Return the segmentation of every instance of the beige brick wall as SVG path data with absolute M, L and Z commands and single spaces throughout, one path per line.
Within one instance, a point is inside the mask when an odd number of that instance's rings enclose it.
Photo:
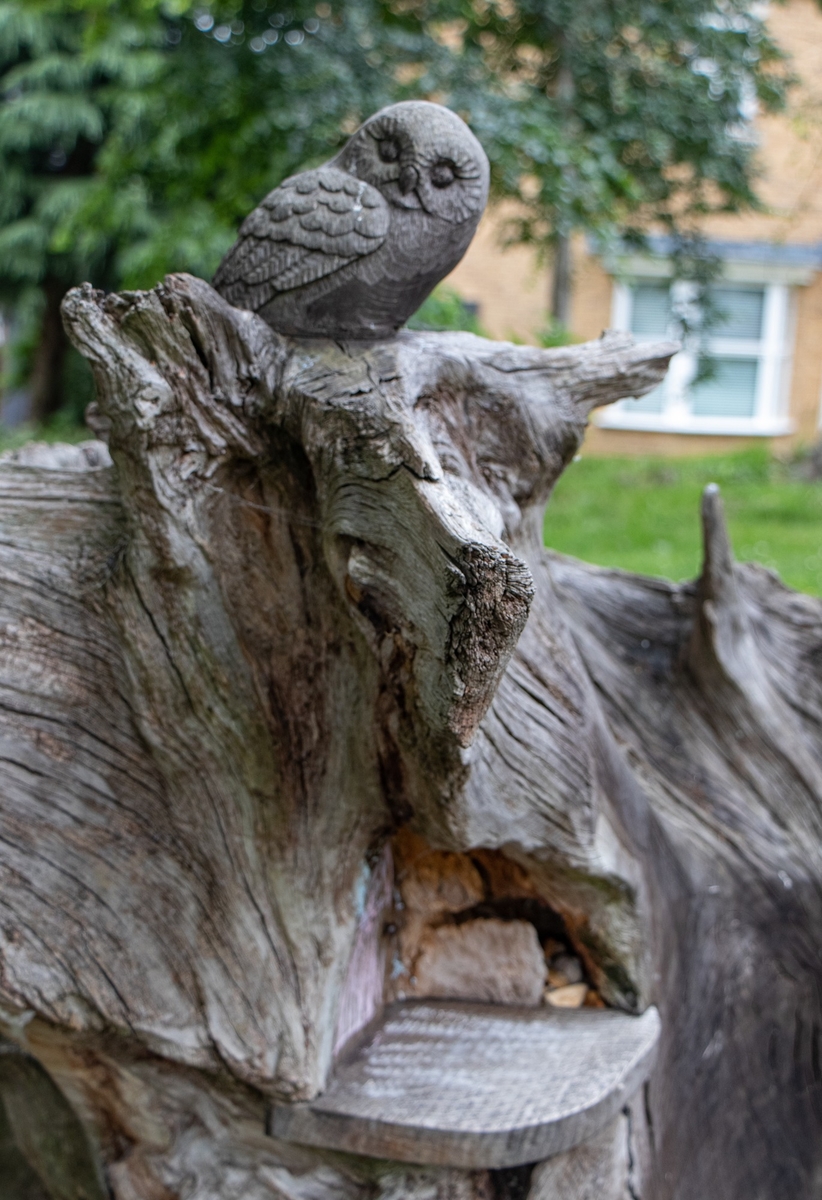
M 790 413 L 796 424 L 796 431 L 791 441 L 797 444 L 805 444 L 816 439 L 818 429 L 822 386 L 822 273 L 807 287 L 797 289 L 796 325 L 791 376 L 790 403 Z
M 480 303 L 480 320 L 490 336 L 502 340 L 535 341 L 537 332 L 546 320 L 549 281 L 548 274 L 531 248 L 520 246 L 503 247 L 506 211 L 503 207 L 486 215 L 465 257 L 444 283 L 455 288 L 465 300 Z

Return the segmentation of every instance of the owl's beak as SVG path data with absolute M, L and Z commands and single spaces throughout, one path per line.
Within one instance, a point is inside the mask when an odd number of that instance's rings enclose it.
M 398 181 L 400 190 L 404 196 L 415 190 L 419 183 L 419 174 L 417 168 L 410 164 L 403 167 L 400 172 Z

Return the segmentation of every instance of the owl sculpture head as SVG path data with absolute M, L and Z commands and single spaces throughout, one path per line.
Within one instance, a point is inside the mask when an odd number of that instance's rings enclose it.
M 285 180 L 249 215 L 214 278 L 214 286 L 233 304 L 256 311 L 277 331 L 291 335 L 372 339 L 390 336 L 412 315 L 435 285 L 458 264 L 469 244 L 488 200 L 489 162 L 479 142 L 458 116 L 440 105 L 410 100 L 387 107 L 367 120 L 331 162 Z
M 476 225 L 486 207 L 489 185 L 489 163 L 482 146 L 461 119 L 443 106 L 423 101 L 407 101 L 385 108 L 366 121 L 352 137 L 336 160 L 342 167 L 378 189 L 392 206 L 406 209 L 421 208 L 431 215 L 455 224 L 471 221 Z

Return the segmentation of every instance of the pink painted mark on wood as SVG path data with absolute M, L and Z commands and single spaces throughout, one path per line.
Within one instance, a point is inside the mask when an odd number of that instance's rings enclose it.
M 334 1041 L 335 1057 L 350 1039 L 374 1018 L 382 1007 L 386 964 L 386 950 L 382 932 L 386 913 L 392 904 L 393 876 L 393 861 L 390 846 L 386 845 L 381 856 L 374 866 L 368 882 L 354 945 L 341 995 Z

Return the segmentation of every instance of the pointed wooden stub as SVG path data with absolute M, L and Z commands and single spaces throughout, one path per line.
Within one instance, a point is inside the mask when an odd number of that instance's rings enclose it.
M 407 1002 L 391 1006 L 371 1033 L 342 1059 L 325 1093 L 312 1103 L 274 1107 L 271 1130 L 276 1138 L 398 1161 L 468 1168 L 501 1168 L 539 1161 L 586 1140 L 617 1114 L 650 1071 L 661 1023 L 654 1007 L 636 1018 L 614 1010 L 575 1010 L 511 1008 L 454 1002 Z

